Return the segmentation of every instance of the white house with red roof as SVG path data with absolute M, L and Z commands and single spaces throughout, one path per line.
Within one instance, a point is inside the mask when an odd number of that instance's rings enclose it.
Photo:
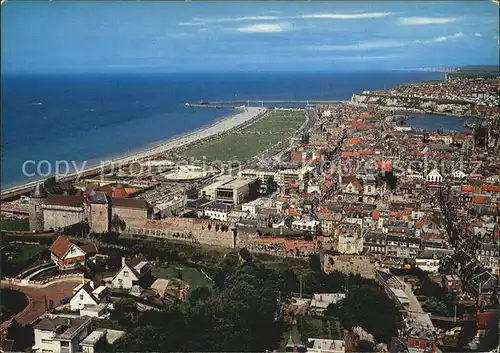
M 83 265 L 85 263 L 86 253 L 81 248 L 74 244 L 67 238 L 63 236 L 59 236 L 51 246 L 49 250 L 51 253 L 51 259 L 58 265 L 60 269 L 68 269 L 76 267 L 79 263 Z

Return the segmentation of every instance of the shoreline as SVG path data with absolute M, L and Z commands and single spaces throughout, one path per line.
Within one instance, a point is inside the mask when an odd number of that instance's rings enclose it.
M 177 148 L 191 144 L 197 141 L 212 137 L 221 133 L 225 133 L 238 128 L 242 125 L 250 123 L 269 109 L 258 107 L 246 107 L 244 112 L 237 108 L 238 113 L 225 116 L 215 120 L 197 129 L 175 136 L 170 137 L 163 141 L 153 143 L 149 146 L 139 148 L 133 151 L 103 158 L 98 161 L 92 161 L 92 164 L 79 172 L 72 172 L 60 178 L 69 179 L 77 177 L 79 174 L 88 173 L 103 168 L 103 162 L 110 166 L 124 166 L 139 160 L 161 154 Z M 44 178 L 32 181 L 22 182 L 6 187 L 2 187 L 2 198 L 7 196 L 6 194 L 22 190 L 34 186 L 50 177 L 50 175 Z

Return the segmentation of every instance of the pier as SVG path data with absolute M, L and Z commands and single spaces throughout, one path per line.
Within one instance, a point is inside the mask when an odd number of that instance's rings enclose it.
M 236 109 L 248 107 L 262 107 L 272 105 L 276 107 L 286 105 L 301 106 L 308 107 L 306 106 L 325 105 L 331 105 L 344 104 L 351 101 L 339 100 L 228 100 L 226 101 L 202 101 L 198 103 L 185 103 L 185 107 L 205 108 L 228 109 Z

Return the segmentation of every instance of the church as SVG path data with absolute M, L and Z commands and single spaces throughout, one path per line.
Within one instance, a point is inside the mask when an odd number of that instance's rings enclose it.
M 110 231 L 112 227 L 112 221 L 115 217 L 127 224 L 133 224 L 134 222 L 153 218 L 153 207 L 144 200 L 128 198 L 120 184 L 111 192 L 101 191 L 97 188 L 80 191 L 73 195 L 66 192 L 62 194 L 49 192 L 54 188 L 47 188 L 44 182 L 36 185 L 31 195 L 29 203 L 30 232 L 39 232 L 56 231 L 83 224 L 88 225 L 90 232 L 101 233 Z

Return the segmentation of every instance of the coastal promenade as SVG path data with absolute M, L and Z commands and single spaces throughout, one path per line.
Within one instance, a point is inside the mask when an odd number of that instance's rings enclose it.
M 78 173 L 72 173 L 60 178 L 61 181 L 73 181 L 79 178 L 92 176 L 101 173 L 105 173 L 117 168 L 126 166 L 130 164 L 168 151 L 183 146 L 232 130 L 262 116 L 267 110 L 266 108 L 256 107 L 248 107 L 242 112 L 222 119 L 215 122 L 210 125 L 188 133 L 182 136 L 173 138 L 144 150 L 135 152 L 121 157 L 110 160 L 104 160 L 100 163 L 92 166 Z M 1 197 L 2 201 L 10 198 L 19 196 L 28 192 L 36 185 L 44 180 L 38 180 L 10 188 L 2 190 Z

